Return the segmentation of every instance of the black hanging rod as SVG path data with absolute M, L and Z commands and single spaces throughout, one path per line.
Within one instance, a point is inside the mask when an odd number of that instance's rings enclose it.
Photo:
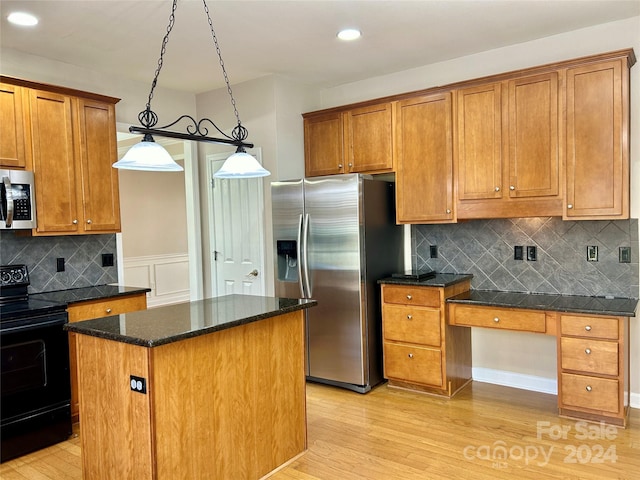
M 211 137 L 200 135 L 188 134 L 156 129 L 151 129 L 134 126 L 130 126 L 129 133 L 146 134 L 180 139 L 187 140 L 232 145 L 238 147 L 251 148 L 255 147 L 253 143 L 247 143 L 239 140 L 231 139 L 226 139 Z

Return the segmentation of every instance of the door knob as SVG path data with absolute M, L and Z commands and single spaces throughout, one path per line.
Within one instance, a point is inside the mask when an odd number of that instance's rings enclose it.
M 256 277 L 260 274 L 259 273 L 257 269 L 254 269 L 254 270 L 250 272 L 245 276 L 250 277 Z

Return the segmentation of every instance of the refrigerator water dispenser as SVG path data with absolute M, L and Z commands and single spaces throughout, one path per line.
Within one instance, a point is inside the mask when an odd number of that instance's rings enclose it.
M 277 277 L 279 281 L 294 282 L 298 282 L 298 275 L 297 242 L 294 240 L 277 240 L 276 244 L 277 256 Z

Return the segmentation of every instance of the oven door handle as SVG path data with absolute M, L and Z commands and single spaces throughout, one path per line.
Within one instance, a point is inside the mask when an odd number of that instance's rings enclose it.
M 65 312 L 64 314 L 53 314 L 54 318 L 50 320 L 46 321 L 32 323 L 26 324 L 22 324 L 14 326 L 10 326 L 7 328 L 3 325 L 0 331 L 2 335 L 9 333 L 13 333 L 27 331 L 44 327 L 49 327 L 59 325 L 63 325 L 68 323 L 68 318 Z M 6 323 L 12 323 L 10 320 Z
M 2 178 L 2 181 L 5 193 L 6 205 L 6 215 L 5 224 L 8 229 L 10 226 L 11 228 L 14 214 L 14 205 L 12 187 L 10 179 L 7 175 Z

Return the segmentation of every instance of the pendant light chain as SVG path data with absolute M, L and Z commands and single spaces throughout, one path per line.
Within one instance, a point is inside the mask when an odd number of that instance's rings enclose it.
M 151 128 L 157 124 L 158 118 L 156 114 L 151 109 L 151 102 L 160 72 L 163 65 L 164 56 L 169 37 L 175 23 L 175 12 L 177 8 L 177 0 L 173 0 L 172 10 L 169 18 L 169 22 L 167 26 L 166 33 L 163 39 L 160 54 L 148 98 L 146 109 L 139 114 L 139 122 L 147 128 Z
M 242 141 L 246 139 L 248 135 L 247 129 L 241 125 L 241 122 L 234 97 L 233 96 L 230 83 L 221 54 L 221 52 L 210 15 L 206 0 L 203 0 L 204 9 L 208 20 L 212 37 L 216 50 L 228 92 L 237 122 L 237 126 L 232 130 L 232 136 L 237 140 Z

